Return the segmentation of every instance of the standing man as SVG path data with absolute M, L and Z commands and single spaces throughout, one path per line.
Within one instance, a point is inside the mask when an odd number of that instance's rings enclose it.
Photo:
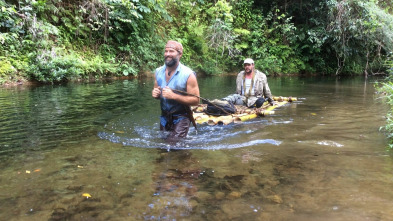
M 271 92 L 268 84 L 266 75 L 258 70 L 255 69 L 253 59 L 249 58 L 244 60 L 244 70 L 239 73 L 236 80 L 236 94 L 230 95 L 224 99 L 236 105 L 244 105 L 248 107 L 255 107 L 260 108 L 266 100 L 272 105 L 274 105 Z
M 160 122 L 160 130 L 169 131 L 171 132 L 168 138 L 173 139 L 183 138 L 187 136 L 191 120 L 193 116 L 189 106 L 199 105 L 199 93 L 199 87 L 197 81 L 195 72 L 188 67 L 179 62 L 183 52 L 183 48 L 182 44 L 176 41 L 171 40 L 166 43 L 164 57 L 164 65 L 156 69 L 155 74 L 155 80 L 154 87 L 152 91 L 152 97 L 160 100 L 161 111 Z M 176 92 L 179 91 L 183 91 L 196 96 L 191 96 Z

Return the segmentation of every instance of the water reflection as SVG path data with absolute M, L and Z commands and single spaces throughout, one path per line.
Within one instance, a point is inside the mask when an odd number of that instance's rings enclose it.
M 17 88 L 1 89 L 0 98 L 1 103 L 0 114 L 0 152 L 4 154 L 8 152 L 15 152 L 28 150 L 53 148 L 57 146 L 61 143 L 70 143 L 83 140 L 93 134 L 96 135 L 96 127 L 103 125 L 115 116 L 120 114 L 127 114 L 145 108 L 147 114 L 151 106 L 155 107 L 149 100 L 145 99 L 148 95 L 146 83 L 135 80 L 131 80 L 110 82 L 101 82 L 94 84 L 47 85 L 23 90 Z M 149 85 L 149 90 L 153 86 Z
M 391 220 L 393 212 L 393 160 L 385 149 L 387 141 L 378 128 L 384 124 L 387 106 L 375 100 L 373 84 L 361 78 L 348 79 L 290 78 L 269 78 L 269 84 L 274 94 L 292 96 L 305 99 L 279 109 L 274 116 L 269 116 L 244 123 L 220 126 L 200 126 L 197 131 L 191 127 L 189 137 L 174 149 L 163 141 L 158 127 L 159 103 L 150 97 L 152 84 L 149 80 L 107 82 L 85 85 L 51 86 L 20 90 L 0 89 L 0 147 L 2 153 L 0 163 L 0 220 L 351 220 Z M 234 91 L 234 79 L 223 77 L 200 79 L 201 95 L 209 99 L 220 98 Z
M 245 150 L 239 152 L 231 162 L 225 162 L 225 159 L 229 159 L 230 152 L 216 152 L 208 154 L 205 158 L 216 157 L 218 164 L 225 164 L 230 163 L 239 168 L 237 171 L 221 170 L 215 171 L 215 169 L 204 166 L 203 152 L 193 152 L 186 150 L 178 151 L 162 152 L 157 160 L 157 166 L 153 176 L 153 180 L 155 184 L 155 188 L 154 196 L 151 198 L 152 202 L 148 204 L 148 210 L 143 213 L 146 220 L 174 220 L 191 217 L 195 220 L 251 219 L 256 215 L 261 215 L 265 205 L 261 202 L 265 199 L 273 204 L 280 204 L 283 202 L 280 196 L 274 192 L 271 188 L 279 184 L 277 180 L 258 177 L 264 172 L 249 167 L 249 163 L 260 163 L 265 155 L 261 151 L 253 150 L 249 151 Z
M 198 164 L 197 160 L 193 157 L 191 152 L 186 150 L 182 151 L 162 152 L 157 160 L 157 171 L 153 173 L 153 180 L 156 186 L 154 188 L 154 195 L 152 198 L 152 202 L 147 206 L 149 207 L 144 218 L 146 220 L 175 220 L 181 217 L 188 217 L 193 211 L 198 203 L 197 203 L 195 198 L 199 190 L 197 182 L 206 174 L 204 169 Z

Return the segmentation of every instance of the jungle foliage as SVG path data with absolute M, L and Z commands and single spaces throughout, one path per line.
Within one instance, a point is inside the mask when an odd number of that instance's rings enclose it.
M 380 130 L 385 132 L 386 133 L 389 140 L 389 149 L 393 151 L 393 56 L 391 56 L 386 60 L 386 65 L 388 69 L 389 74 L 385 80 L 386 81 L 378 82 L 376 84 L 377 88 L 380 93 L 383 94 L 383 102 L 385 102 L 389 105 L 390 109 L 386 117 L 386 125 L 380 128 Z
M 240 70 L 243 58 L 252 57 L 256 62 L 256 67 L 268 74 L 316 73 L 323 74 L 362 74 L 367 75 L 387 71 L 386 63 L 393 50 L 393 26 L 392 1 L 364 0 L 268 0 L 264 1 L 244 0 L 60 0 L 0 0 L 0 84 L 28 79 L 43 82 L 56 82 L 110 76 L 135 76 L 144 71 L 152 71 L 163 63 L 163 48 L 167 40 L 173 39 L 181 42 L 185 48 L 182 62 L 199 72 L 209 75 Z

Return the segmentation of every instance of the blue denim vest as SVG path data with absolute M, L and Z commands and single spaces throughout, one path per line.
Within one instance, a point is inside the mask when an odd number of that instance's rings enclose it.
M 187 81 L 190 75 L 196 73 L 190 69 L 190 68 L 180 63 L 179 63 L 178 67 L 172 75 L 168 83 L 166 81 L 165 77 L 166 64 L 156 69 L 155 74 L 158 86 L 162 89 L 168 86 L 169 88 L 184 91 L 186 91 L 187 87 Z M 174 114 L 174 115 L 185 114 L 186 110 L 184 105 L 174 100 L 168 99 L 161 96 L 160 99 L 160 103 L 162 112 Z M 161 122 L 164 126 L 165 126 L 165 122 Z

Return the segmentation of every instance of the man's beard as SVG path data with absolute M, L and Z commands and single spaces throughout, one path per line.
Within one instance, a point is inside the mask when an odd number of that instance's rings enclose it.
M 176 63 L 177 65 L 178 59 L 175 57 L 174 57 L 170 60 L 168 62 L 167 58 L 169 57 L 165 57 L 165 61 L 164 61 L 166 66 L 171 67 L 173 67 Z
M 252 73 L 252 69 L 247 69 L 246 68 L 245 73 L 248 74 Z

